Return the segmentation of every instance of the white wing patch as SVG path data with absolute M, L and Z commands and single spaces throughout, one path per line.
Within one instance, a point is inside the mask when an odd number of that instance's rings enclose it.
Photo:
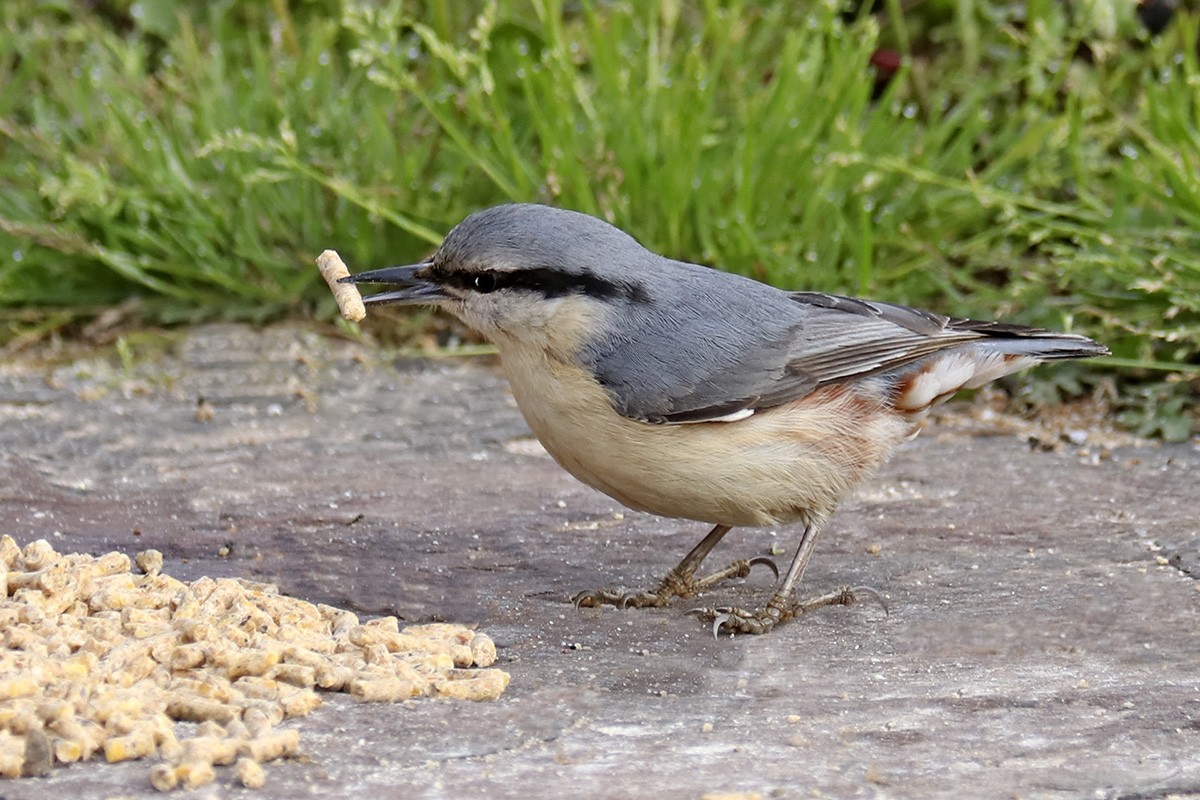
M 723 416 L 699 420 L 695 420 L 689 421 L 683 424 L 694 424 L 698 422 L 718 422 L 722 423 L 735 422 L 752 416 L 756 410 L 749 408 L 744 408 Z

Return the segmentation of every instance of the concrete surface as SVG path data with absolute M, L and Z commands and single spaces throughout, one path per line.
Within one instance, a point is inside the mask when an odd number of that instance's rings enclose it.
M 766 636 L 716 639 L 685 610 L 692 602 L 652 611 L 574 610 L 566 599 L 581 588 L 647 586 L 704 534 L 703 526 L 632 513 L 571 479 L 532 443 L 494 364 L 486 359 L 429 362 L 397 357 L 287 327 L 263 332 L 224 326 L 195 330 L 168 357 L 123 367 L 100 359 L 50 366 L 20 360 L 0 366 L 0 518 L 18 542 L 45 536 L 63 551 L 162 549 L 167 571 L 181 578 L 236 575 L 277 582 L 287 593 L 372 614 L 475 623 L 494 637 L 513 683 L 496 704 L 418 701 L 396 706 L 358 705 L 338 697 L 300 723 L 306 759 L 268 766 L 268 787 L 256 793 L 234 788 L 229 773 L 193 795 L 204 797 L 509 797 L 698 798 L 716 792 L 758 792 L 764 797 L 1198 798 L 1200 794 L 1200 457 L 1194 447 L 1126 449 L 1102 461 L 1033 450 L 1019 438 L 929 431 L 905 449 L 835 517 L 805 578 L 810 594 L 845 584 L 874 586 L 890 599 L 890 617 L 871 606 L 826 609 Z M 152 797 L 144 765 L 88 763 L 43 778 L 0 783 L 4 799 Z M 735 530 L 714 555 L 714 564 L 793 545 L 797 530 Z M 708 602 L 755 605 L 770 594 L 770 575 L 758 574 L 708 596 Z M 198 396 L 213 406 L 211 422 L 195 421 Z

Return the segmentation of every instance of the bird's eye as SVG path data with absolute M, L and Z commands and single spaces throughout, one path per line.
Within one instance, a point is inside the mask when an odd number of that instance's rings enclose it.
M 496 279 L 494 275 L 490 273 L 482 273 L 475 276 L 473 280 L 474 289 L 482 293 L 490 293 L 496 289 Z

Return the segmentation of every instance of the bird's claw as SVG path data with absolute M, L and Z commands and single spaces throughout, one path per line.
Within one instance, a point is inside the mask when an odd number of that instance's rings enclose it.
M 842 592 L 846 595 L 846 601 L 840 604 L 848 606 L 856 604 L 860 601 L 860 596 L 865 596 L 877 603 L 883 611 L 886 616 L 890 616 L 890 610 L 888 605 L 881 593 L 872 587 L 864 586 L 845 588 Z
M 662 596 L 655 592 L 622 592 L 614 590 L 588 590 L 577 593 L 572 599 L 575 608 L 590 607 L 598 607 L 602 605 L 611 605 L 620 609 L 664 606 L 669 602 L 669 598 Z
M 715 640 L 719 637 L 723 627 L 728 626 L 730 634 L 743 631 L 742 621 L 755 617 L 751 613 L 736 607 L 696 607 L 685 612 L 702 618 L 707 617 L 712 617 L 712 632 Z
M 601 597 L 601 592 L 596 590 L 580 591 L 571 598 L 574 607 L 577 609 L 585 607 L 593 607 L 604 603 Z
M 723 631 L 733 635 L 738 633 L 757 634 L 767 633 L 779 624 L 822 607 L 833 605 L 851 606 L 859 603 L 865 597 L 877 602 L 887 615 L 890 611 L 881 593 L 870 587 L 861 586 L 843 588 L 825 595 L 803 601 L 791 601 L 777 594 L 762 610 L 751 612 L 735 607 L 701 607 L 690 609 L 687 613 L 696 615 L 702 618 L 711 618 L 714 638 L 718 638 Z
M 750 568 L 759 565 L 767 566 L 773 574 L 775 579 L 778 580 L 780 576 L 779 570 L 773 559 L 763 556 L 751 557 L 747 562 Z
M 676 569 L 668 573 L 654 590 L 635 592 L 627 592 L 615 590 L 590 590 L 577 593 L 571 600 L 576 608 L 610 605 L 623 609 L 629 608 L 664 607 L 676 597 L 692 597 L 728 580 L 747 577 L 754 566 L 762 565 L 768 568 L 778 581 L 779 571 L 773 560 L 763 555 L 733 562 L 725 568 L 702 578 L 696 578 L 692 573 L 681 573 Z

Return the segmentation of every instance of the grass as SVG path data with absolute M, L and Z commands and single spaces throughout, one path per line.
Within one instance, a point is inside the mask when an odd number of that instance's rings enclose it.
M 1200 366 L 1200 16 L 1182 11 L 1153 39 L 1122 0 L 1011 3 L 932 0 L 903 12 L 896 0 L 853 14 L 836 3 L 506 1 L 485 3 L 219 2 L 108 2 L 84 12 L 78 4 L 10 0 L 0 8 L 0 254 L 0 338 L 27 341 L 138 296 L 144 318 L 160 323 L 334 313 L 310 262 L 319 250 L 334 246 L 357 268 L 418 260 L 456 221 L 479 207 L 512 200 L 548 202 L 601 215 L 659 252 L 752 275 L 783 287 L 841 291 L 925 306 L 956 315 L 994 316 L 1094 334 L 1115 352 L 1099 369 L 1120 378 L 1126 423 L 1168 438 L 1185 438 L 1196 424 L 1194 399 Z M 902 53 L 904 66 L 879 94 L 869 60 L 880 47 Z M 1085 390 L 1097 372 L 1067 369 L 1048 389 Z

